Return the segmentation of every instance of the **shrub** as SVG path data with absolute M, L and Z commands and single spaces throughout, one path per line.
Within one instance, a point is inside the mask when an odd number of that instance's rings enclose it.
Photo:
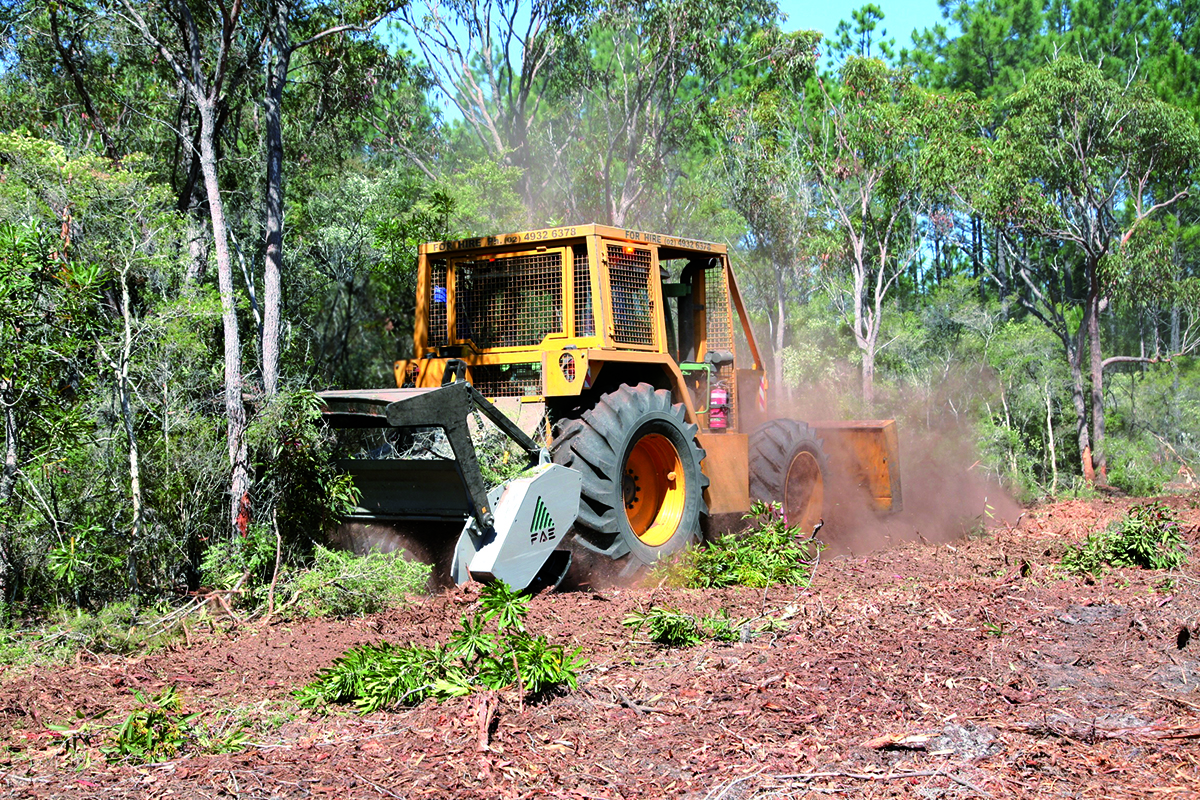
M 298 607 L 303 614 L 310 616 L 328 615 L 347 616 L 370 614 L 403 602 L 406 595 L 422 593 L 426 589 L 432 568 L 428 565 L 406 559 L 402 551 L 387 553 L 373 552 L 362 557 L 345 551 L 336 551 L 316 546 L 314 567 L 298 576 L 293 585 L 298 597 Z
M 203 585 L 214 589 L 229 590 L 241 585 L 244 591 L 242 605 L 254 605 L 266 599 L 267 587 L 275 562 L 277 544 L 274 532 L 269 524 L 254 523 L 248 526 L 247 535 L 214 540 L 205 550 L 201 559 L 201 578 Z M 244 574 L 248 578 L 243 582 Z
M 760 588 L 778 584 L 808 586 L 825 545 L 797 526 L 787 524 L 778 506 L 756 502 L 745 519 L 752 521 L 749 528 L 741 534 L 724 534 L 706 546 L 689 548 L 659 570 L 667 584 L 684 588 L 716 588 L 738 585 Z
M 352 703 L 362 712 L 416 704 L 430 697 L 440 701 L 482 689 L 494 691 L 518 684 L 525 692 L 537 694 L 562 685 L 576 688 L 579 672 L 586 663 L 577 650 L 568 655 L 562 646 L 550 644 L 544 636 L 532 636 L 524 626 L 529 600 L 499 581 L 485 588 L 481 597 L 481 607 L 472 618 L 462 617 L 461 626 L 444 645 L 429 647 L 385 643 L 364 645 L 349 649 L 329 667 L 320 671 L 313 682 L 296 692 L 302 706 L 316 706 L 328 703 Z
M 78 609 L 63 608 L 57 621 L 47 626 L 46 641 L 67 642 L 75 648 L 102 653 L 126 654 L 149 649 L 165 643 L 174 636 L 174 632 L 156 624 L 167 612 L 168 606 L 162 605 L 140 610 L 133 602 L 108 603 L 93 613 Z
M 734 642 L 762 634 L 787 629 L 787 622 L 769 616 L 761 618 L 754 627 L 750 618 L 732 618 L 724 608 L 718 614 L 703 617 L 687 614 L 677 609 L 654 606 L 648 611 L 631 612 L 623 619 L 622 624 L 633 629 L 635 634 L 645 629 L 651 642 L 667 647 L 690 647 L 698 644 L 706 639 L 721 642 Z
M 1147 569 L 1176 569 L 1186 562 L 1186 547 L 1183 543 L 1180 522 L 1168 507 L 1160 503 L 1146 503 L 1132 506 L 1123 518 L 1102 531 L 1091 533 L 1079 546 L 1069 546 L 1061 559 L 1061 565 L 1068 572 L 1075 574 L 1100 574 L 1107 566 L 1136 567 Z
M 175 686 L 165 687 L 156 697 L 150 697 L 136 689 L 133 693 L 139 704 L 116 729 L 111 737 L 111 745 L 103 749 L 111 760 L 127 759 L 139 762 L 149 762 L 176 757 L 189 748 L 210 754 L 238 752 L 246 748 L 245 723 L 236 723 L 219 732 L 197 724 L 198 712 L 187 713 L 183 712 L 183 702 Z
M 183 748 L 189 735 L 189 728 L 196 715 L 182 713 L 182 700 L 174 686 L 168 686 L 157 696 L 152 698 L 135 689 L 134 696 L 139 702 L 139 707 L 129 714 L 113 735 L 111 747 L 106 749 L 110 757 L 127 757 L 137 761 L 153 761 L 178 755 Z
M 621 624 L 633 628 L 635 633 L 645 628 L 650 641 L 668 647 L 691 647 L 701 642 L 704 638 L 697 618 L 677 610 L 654 606 L 647 612 L 634 612 L 627 615 Z
M 1131 496 L 1140 497 L 1154 496 L 1161 493 L 1163 487 L 1173 476 L 1172 464 L 1156 458 L 1158 448 L 1156 442 L 1146 441 L 1149 437 L 1143 433 L 1140 437 L 1130 439 L 1113 435 L 1107 443 L 1107 460 L 1110 467 L 1108 478 L 1111 484 Z

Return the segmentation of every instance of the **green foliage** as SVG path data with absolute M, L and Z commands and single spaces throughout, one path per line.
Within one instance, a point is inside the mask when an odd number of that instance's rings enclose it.
M 247 441 L 257 463 L 256 490 L 261 515 L 272 509 L 282 534 L 287 542 L 302 542 L 320 540 L 328 526 L 341 515 L 353 509 L 359 496 L 349 476 L 338 471 L 331 461 L 333 436 L 320 425 L 321 402 L 313 392 L 297 391 L 279 395 L 262 410 L 247 431 Z
M 200 712 L 184 713 L 183 700 L 174 684 L 152 697 L 136 689 L 132 691 L 139 704 L 112 733 L 107 746 L 102 748 L 111 761 L 123 760 L 141 763 L 169 760 L 191 750 L 207 754 L 239 753 L 248 745 L 247 723 L 228 720 L 226 724 L 213 728 L 200 721 Z
M 245 587 L 250 596 L 249 605 L 255 605 L 265 597 L 264 575 L 268 580 L 273 567 L 277 543 L 272 529 L 266 525 L 254 523 L 249 526 L 245 537 L 233 537 L 214 540 L 204 549 L 200 565 L 201 582 L 205 587 L 223 590 Z
M 331 550 L 317 545 L 313 567 L 295 578 L 293 588 L 299 597 L 297 607 L 301 613 L 310 616 L 349 616 L 369 614 L 403 603 L 408 595 L 419 594 L 426 590 L 431 570 L 430 566 L 406 558 L 402 550 L 384 554 L 373 552 L 362 557 L 349 552 Z
M 351 703 L 362 712 L 417 704 L 430 697 L 440 701 L 480 690 L 497 690 L 516 685 L 528 694 L 539 694 L 560 686 L 575 688 L 580 670 L 587 664 L 577 650 L 569 655 L 561 645 L 552 645 L 543 635 L 530 635 L 525 626 L 529 599 L 499 581 L 484 588 L 480 600 L 480 609 L 470 618 L 463 616 L 460 629 L 450 636 L 448 644 L 429 647 L 383 643 L 362 645 L 349 650 L 317 674 L 315 681 L 296 692 L 302 706 L 318 706 L 330 703 Z
M 175 636 L 174 632 L 157 624 L 167 611 L 165 604 L 140 610 L 133 601 L 110 602 L 94 612 L 88 612 L 77 608 L 63 607 L 54 618 L 47 620 L 43 648 L 62 642 L 74 649 L 103 653 L 126 654 L 149 650 L 167 643 Z
M 75 651 L 74 647 L 62 637 L 51 638 L 44 630 L 25 630 L 13 627 L 0 627 L 0 679 L 12 671 L 35 664 L 52 664 L 65 662 Z
M 729 643 L 740 641 L 762 634 L 787 629 L 787 622 L 771 617 L 764 617 L 756 622 L 748 618 L 732 618 L 725 608 L 715 615 L 703 616 L 687 614 L 677 609 L 654 605 L 647 611 L 640 610 L 628 613 L 621 623 L 637 634 L 644 630 L 649 640 L 664 647 L 681 648 L 692 647 L 706 640 Z
M 645 628 L 650 641 L 668 647 L 690 647 L 700 643 L 704 637 L 701 631 L 699 622 L 695 616 L 686 614 L 676 609 L 669 609 L 654 605 L 648 612 L 631 612 L 622 620 L 622 624 L 631 628 L 636 632 Z
M 54 664 L 66 661 L 79 652 L 126 655 L 134 652 L 146 653 L 171 643 L 179 636 L 177 626 L 164 621 L 172 611 L 165 603 L 141 609 L 131 601 L 109 603 L 94 611 L 88 611 L 66 604 L 54 608 L 44 616 L 22 620 L 22 627 L 0 627 L 0 672 L 33 664 Z
M 140 706 L 131 712 L 113 734 L 110 747 L 105 749 L 111 759 L 126 759 L 138 762 L 151 762 L 173 758 L 183 751 L 189 740 L 191 726 L 198 714 L 184 714 L 182 698 L 178 693 L 176 687 L 172 685 L 165 688 L 157 696 L 151 697 L 136 689 L 132 691 Z
M 877 57 L 872 48 L 878 48 L 880 57 L 890 60 L 895 58 L 895 38 L 881 38 L 887 35 L 887 29 L 882 29 L 876 35 L 876 29 L 885 16 L 883 9 L 875 3 L 868 3 L 851 11 L 852 21 L 843 20 L 839 22 L 830 41 L 831 65 L 852 55 L 867 58 Z
M 716 588 L 738 585 L 761 588 L 778 584 L 806 586 L 810 583 L 824 545 L 796 526 L 788 524 L 778 506 L 755 502 L 746 518 L 751 524 L 742 534 L 726 533 L 702 547 L 691 547 L 658 569 L 669 585 L 686 588 Z
M 1062 568 L 1073 574 L 1101 574 L 1107 566 L 1130 567 L 1158 570 L 1178 569 L 1186 562 L 1186 546 L 1183 541 L 1179 520 L 1168 507 L 1160 503 L 1146 503 L 1132 506 L 1124 517 L 1104 530 L 1090 534 L 1081 545 L 1068 547 L 1061 560 Z
M 1164 486 L 1173 476 L 1175 465 L 1163 459 L 1158 444 L 1149 437 L 1132 432 L 1132 435 L 1111 438 L 1108 449 L 1109 481 L 1111 485 L 1132 496 L 1146 497 L 1160 494 Z M 1122 430 L 1124 421 L 1120 415 L 1116 415 L 1116 420 L 1110 419 L 1117 432 Z
M 377 583 L 398 578 L 397 594 L 412 591 L 415 584 L 423 585 L 428 573 L 401 560 L 371 558 L 358 565 L 347 555 L 330 553 L 319 546 L 340 515 L 353 508 L 359 496 L 350 476 L 337 470 L 332 456 L 335 438 L 319 424 L 320 408 L 316 395 L 306 391 L 283 392 L 263 407 L 247 430 L 248 445 L 255 464 L 255 516 L 244 536 L 208 537 L 199 563 L 201 579 L 207 586 L 225 589 L 242 588 L 237 602 L 250 607 L 265 602 L 278 560 L 283 571 L 293 570 L 315 556 L 314 573 L 299 578 L 307 597 L 304 607 L 309 614 L 357 614 L 391 603 L 397 595 L 377 589 Z
M 330 36 L 294 52 L 283 107 L 287 201 L 281 378 L 284 388 L 389 386 L 393 359 L 410 355 L 417 244 L 426 241 L 560 223 L 606 222 L 729 243 L 761 348 L 769 330 L 783 380 L 771 385 L 818 416 L 863 416 L 853 375 L 867 360 L 850 328 L 855 304 L 881 287 L 885 301 L 859 315 L 878 324 L 877 381 L 903 431 L 971 427 L 982 472 L 1031 499 L 1077 488 L 1081 454 L 1069 363 L 1090 282 L 1076 225 L 1095 234 L 1106 354 L 1187 352 L 1200 298 L 1200 203 L 1174 196 L 1192 187 L 1200 109 L 1200 33 L 1191 3 L 993 0 L 943 2 L 945 17 L 893 63 L 882 4 L 862 4 L 825 44 L 845 69 L 816 78 L 818 33 L 784 31 L 773 2 L 550 4 L 533 11 L 540 34 L 519 48 L 500 47 L 507 18 L 492 5 L 443 7 L 448 21 L 479 14 L 484 30 L 463 55 L 484 95 L 468 96 L 464 82 L 441 87 L 464 112 L 441 117 L 428 92 L 440 58 L 457 81 L 459 61 L 425 36 L 421 60 L 373 35 Z M 219 169 L 235 260 L 234 288 L 251 425 L 253 519 L 245 537 L 226 536 L 228 456 L 220 398 L 223 336 L 203 184 L 197 184 L 191 139 L 200 121 L 178 102 L 177 78 L 123 17 L 101 4 L 14 2 L 4 12 L 0 123 L 0 607 L 66 603 L 99 611 L 50 624 L 49 638 L 121 650 L 139 641 L 105 604 L 178 586 L 243 587 L 242 603 L 261 603 L 281 557 L 281 588 L 312 555 L 328 522 L 354 498 L 351 482 L 331 469 L 311 394 L 289 391 L 268 401 L 255 385 L 264 303 L 261 281 L 262 176 L 262 80 L 274 49 L 254 46 L 263 9 L 248 7 L 236 27 L 217 134 L 226 152 Z M 1200 456 L 1200 363 L 1182 354 L 1166 365 L 1109 365 L 1100 412 L 1107 413 L 1109 481 L 1130 493 L 1152 493 Z M 363 10 L 318 2 L 290 9 L 294 43 Z M 525 460 L 501 437 L 481 443 L 486 478 L 495 484 L 523 470 Z M 861 246 L 860 287 L 847 272 L 852 233 Z M 140 461 L 141 520 L 134 520 L 132 450 Z M 723 582 L 736 570 L 705 564 Z
M 476 424 L 471 426 L 471 434 L 483 479 L 488 486 L 495 486 L 518 476 L 529 468 L 529 457 L 514 441 L 493 424 L 484 421 L 481 414 L 475 413 Z

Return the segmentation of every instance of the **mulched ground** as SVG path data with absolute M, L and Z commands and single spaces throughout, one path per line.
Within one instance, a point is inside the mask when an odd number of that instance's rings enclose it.
M 1062 577 L 1054 568 L 1063 549 L 1122 514 L 1130 499 L 1062 502 L 1030 509 L 1017 526 L 946 544 L 899 543 L 881 552 L 825 558 L 810 589 L 693 591 L 635 588 L 542 595 L 533 600 L 529 628 L 581 648 L 590 660 L 579 690 L 525 705 L 514 691 L 362 716 L 340 710 L 322 715 L 297 708 L 290 693 L 352 644 L 379 641 L 442 641 L 475 601 L 470 590 L 447 591 L 386 614 L 353 621 L 285 621 L 190 636 L 190 643 L 136 658 L 82 657 L 77 664 L 9 674 L 0 687 L 0 792 L 16 797 L 124 798 L 195 797 L 279 798 L 332 797 L 590 798 L 1015 797 L 1200 797 L 1200 557 L 1175 574 L 1116 569 L 1095 580 Z M 134 707 L 132 688 L 155 692 L 174 683 L 205 725 L 218 731 L 249 719 L 254 744 L 237 755 L 187 756 L 153 765 L 109 764 L 99 752 L 104 733 Z M 744 643 L 668 650 L 633 640 L 621 618 L 655 603 L 695 612 L 784 619 L 789 629 Z M 1200 494 L 1166 499 L 1185 520 L 1193 549 L 1200 541 Z M 84 733 L 64 738 L 50 724 L 65 724 Z

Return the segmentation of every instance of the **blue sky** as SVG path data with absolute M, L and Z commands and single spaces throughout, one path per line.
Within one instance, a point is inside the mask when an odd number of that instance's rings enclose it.
M 894 38 L 898 49 L 911 46 L 911 34 L 914 29 L 922 29 L 943 21 L 937 0 L 874 0 L 884 13 L 884 19 L 880 26 L 887 30 L 887 38 Z M 779 7 L 788 17 L 784 30 L 811 29 L 820 31 L 830 38 L 841 19 L 849 20 L 852 11 L 866 4 L 867 0 L 846 3 L 816 2 L 809 0 L 780 0 Z

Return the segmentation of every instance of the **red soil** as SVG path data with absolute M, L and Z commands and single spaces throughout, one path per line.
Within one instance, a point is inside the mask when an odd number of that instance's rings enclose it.
M 480 752 L 482 695 L 363 717 L 339 708 L 324 714 L 298 708 L 290 693 L 352 644 L 376 641 L 442 642 L 475 601 L 471 591 L 447 591 L 360 621 L 279 621 L 190 636 L 191 643 L 133 658 L 82 655 L 74 665 L 34 668 L 6 675 L 0 688 L 0 793 L 15 797 L 111 798 L 190 797 L 734 798 L 867 797 L 1200 797 L 1200 556 L 1176 574 L 1116 569 L 1095 580 L 1064 577 L 1055 569 L 1063 549 L 1120 515 L 1132 500 L 1067 501 L 1030 509 L 1014 529 L 1004 525 L 983 537 L 936 544 L 919 540 L 869 554 L 825 558 L 810 589 L 693 591 L 635 588 L 543 594 L 532 601 L 530 629 L 582 649 L 590 660 L 577 690 L 525 705 L 515 692 L 502 693 Z M 105 735 L 136 705 L 130 689 L 156 692 L 173 683 L 210 729 L 248 719 L 252 746 L 233 755 L 188 755 L 153 765 L 109 764 L 98 751 Z M 783 619 L 789 629 L 739 644 L 669 650 L 634 640 L 620 622 L 627 612 L 657 604 L 698 612 Z M 1185 521 L 1193 549 L 1200 538 L 1200 495 L 1167 499 Z M 50 724 L 63 724 L 95 735 L 63 738 Z

